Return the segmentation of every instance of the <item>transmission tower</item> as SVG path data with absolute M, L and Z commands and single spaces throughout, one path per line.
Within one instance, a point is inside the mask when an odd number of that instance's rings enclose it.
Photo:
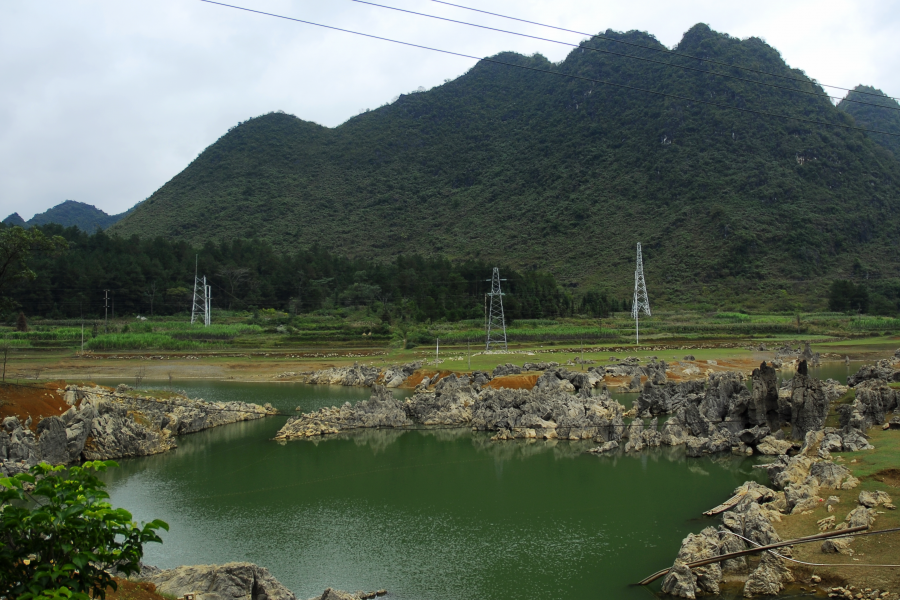
M 494 267 L 491 282 L 491 292 L 486 295 L 490 296 L 490 310 L 486 325 L 487 333 L 486 350 L 491 350 L 492 346 L 502 346 L 504 351 L 508 350 L 503 307 L 502 298 L 501 286 L 500 282 L 506 280 L 499 277 L 499 269 Z
M 191 325 L 202 318 L 205 327 L 210 325 L 210 298 L 211 286 L 207 285 L 205 275 L 202 279 L 198 275 L 198 258 L 195 258 L 195 278 L 193 294 L 193 300 L 191 316 Z
M 637 255 L 635 275 L 635 286 L 632 310 L 632 316 L 635 320 L 636 324 L 636 344 L 639 344 L 639 320 L 640 312 L 643 311 L 647 316 L 651 316 L 650 306 L 644 277 L 642 257 L 641 244 L 637 242 Z

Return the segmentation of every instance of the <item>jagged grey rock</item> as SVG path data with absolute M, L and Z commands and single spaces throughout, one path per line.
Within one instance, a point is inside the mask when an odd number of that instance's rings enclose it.
M 708 421 L 717 423 L 725 421 L 727 427 L 733 428 L 734 433 L 744 429 L 743 423 L 746 419 L 747 409 L 749 405 L 750 395 L 744 384 L 742 374 L 734 372 L 709 373 L 705 394 L 699 406 L 699 413 Z
M 267 569 L 248 562 L 233 562 L 222 565 L 207 565 L 183 566 L 167 570 L 163 570 L 148 576 L 145 580 L 155 584 L 158 592 L 180 598 L 189 593 L 196 594 L 196 600 L 296 600 L 294 594 L 274 578 Z
M 870 380 L 860 383 L 856 388 L 856 397 L 852 408 L 861 415 L 861 419 L 857 417 L 857 422 L 852 425 L 863 431 L 875 425 L 880 425 L 886 421 L 888 413 L 898 408 L 898 398 L 900 390 L 895 390 L 882 380 Z
M 720 555 L 719 532 L 711 527 L 708 527 L 698 534 L 689 534 L 683 541 L 674 565 L 664 580 L 662 587 L 664 592 L 684 598 L 693 598 L 699 593 L 719 594 L 719 583 L 723 580 L 721 563 L 714 563 L 693 569 L 687 573 L 677 568 L 686 564 Z
M 54 416 L 43 418 L 39 423 L 37 427 L 38 449 L 41 460 L 54 465 L 59 465 L 69 463 L 69 454 L 67 448 L 67 439 L 65 422 L 60 417 Z
M 762 554 L 758 567 L 749 576 L 744 587 L 744 597 L 750 597 L 757 595 L 776 595 L 785 587 L 785 583 L 793 582 L 794 578 L 790 571 L 785 565 L 783 560 L 768 552 Z
M 798 371 L 792 380 L 791 391 L 791 420 L 792 430 L 791 435 L 793 439 L 799 440 L 804 438 L 807 432 L 818 430 L 823 428 L 828 409 L 828 403 L 820 381 Z
M 754 412 L 753 419 L 757 424 L 765 424 L 770 431 L 777 431 L 781 426 L 778 405 L 777 371 L 764 361 L 759 368 L 753 370 L 751 377 L 752 383 L 752 404 Z
M 559 437 L 567 439 L 594 439 L 598 441 L 620 440 L 624 432 L 623 406 L 612 400 L 606 392 L 593 396 L 585 389 L 577 396 L 558 389 L 536 388 L 529 390 L 479 388 L 466 377 L 444 379 L 436 385 L 434 394 L 420 393 L 404 402 L 394 399 L 389 391 L 376 385 L 369 401 L 329 408 L 291 418 L 274 438 L 284 440 L 330 434 L 354 428 L 379 427 L 407 427 L 417 424 L 473 427 L 478 430 L 503 432 L 497 439 L 522 437 L 552 439 Z
M 639 415 L 648 412 L 652 415 L 670 414 L 685 406 L 688 402 L 695 403 L 699 402 L 704 393 L 705 382 L 700 380 L 693 380 L 679 383 L 667 383 L 663 386 L 655 385 L 650 381 L 645 383 L 639 398 Z
M 877 379 L 889 382 L 896 382 L 900 381 L 900 371 L 896 367 L 896 357 L 894 360 L 888 359 L 879 360 L 876 364 L 864 365 L 853 375 L 848 378 L 848 386 L 854 387 L 867 380 Z

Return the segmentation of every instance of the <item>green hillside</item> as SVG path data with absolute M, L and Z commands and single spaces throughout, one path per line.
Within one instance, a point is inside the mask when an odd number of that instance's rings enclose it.
M 40 226 L 53 223 L 67 227 L 75 226 L 85 232 L 91 233 L 98 229 L 106 229 L 121 219 L 127 212 L 115 215 L 110 215 L 92 205 L 71 200 L 67 200 L 42 213 L 36 214 L 26 222 L 15 212 L 2 222 L 8 225 L 18 225 L 23 227 Z
M 886 96 L 881 90 L 867 86 L 859 85 L 852 91 L 838 104 L 838 108 L 853 116 L 858 125 L 870 129 L 889 132 L 898 135 L 892 136 L 873 133 L 869 135 L 880 144 L 892 152 L 896 158 L 900 158 L 900 103 L 893 99 Z M 867 103 L 850 102 L 846 100 L 856 100 Z M 870 104 L 883 106 L 888 108 L 881 108 Z
M 832 278 L 892 278 L 897 272 L 900 162 L 864 133 L 763 116 L 482 61 L 461 77 L 426 92 L 409 94 L 332 129 L 274 112 L 237 125 L 110 231 L 123 235 L 168 236 L 198 245 L 208 240 L 260 236 L 285 249 L 317 243 L 331 251 L 352 256 L 389 258 L 406 251 L 545 269 L 572 287 L 606 289 L 620 296 L 633 286 L 634 247 L 641 240 L 651 298 L 664 303 L 694 301 L 702 294 L 740 295 L 750 308 L 796 297 L 824 304 L 822 291 Z M 556 65 L 539 55 L 499 54 L 497 60 L 750 109 L 850 125 L 855 121 L 827 100 L 793 90 L 822 92 L 818 85 L 735 71 L 731 75 L 760 78 L 792 89 L 778 89 L 598 52 L 591 48 L 659 59 L 660 53 L 595 39 Z M 699 24 L 686 33 L 678 48 L 682 52 L 796 77 L 804 74 L 785 65 L 777 51 L 758 39 L 738 40 Z M 651 35 L 606 31 L 606 36 L 663 48 Z M 663 59 L 705 70 L 723 66 L 672 56 Z

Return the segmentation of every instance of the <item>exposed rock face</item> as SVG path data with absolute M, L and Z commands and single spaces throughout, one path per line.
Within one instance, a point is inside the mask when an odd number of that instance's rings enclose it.
M 898 399 L 900 390 L 895 390 L 882 380 L 867 380 L 856 386 L 856 398 L 852 406 L 854 411 L 859 413 L 854 422 L 848 424 L 863 431 L 875 425 L 880 425 L 887 420 L 888 413 L 898 408 Z
M 759 367 L 752 372 L 752 395 L 753 421 L 759 424 L 764 424 L 768 426 L 769 431 L 777 431 L 781 426 L 778 408 L 778 398 L 777 375 L 776 370 L 763 361 Z
M 297 417 L 291 417 L 275 436 L 275 440 L 284 440 L 336 433 L 347 430 L 370 428 L 398 428 L 409 427 L 415 424 L 408 416 L 403 402 L 394 398 L 392 392 L 380 385 L 375 387 L 369 400 L 359 402 L 353 407 L 348 401 L 340 407 L 323 408 L 313 413 L 304 413 Z
M 819 430 L 823 428 L 828 409 L 828 402 L 820 381 L 798 371 L 792 380 L 791 393 L 791 422 L 793 439 L 803 439 L 807 432 Z
M 349 386 L 364 386 L 369 387 L 373 385 L 381 374 L 381 369 L 375 367 L 355 364 L 349 367 L 336 367 L 315 372 L 305 377 L 305 382 L 312 384 L 325 384 Z
M 451 376 L 436 384 L 434 394 L 419 393 L 404 402 L 394 399 L 387 390 L 376 386 L 375 393 L 369 400 L 352 406 L 348 403 L 339 408 L 324 408 L 315 413 L 304 414 L 290 419 L 274 438 L 284 440 L 328 434 L 355 428 L 382 427 L 408 427 L 416 424 L 470 427 L 480 430 L 501 432 L 499 439 L 523 438 L 566 439 L 594 439 L 599 442 L 619 441 L 624 433 L 623 406 L 609 398 L 607 392 L 593 397 L 585 387 L 577 396 L 560 390 L 536 387 L 532 390 L 478 389 L 469 379 Z
M 106 460 L 111 458 L 145 456 L 164 452 L 175 447 L 175 441 L 159 428 L 152 428 L 138 422 L 130 415 L 128 406 L 103 399 L 94 404 L 96 415 L 93 421 L 90 435 L 85 444 L 82 454 L 88 460 Z
M 573 440 L 580 439 L 594 439 L 599 442 L 620 441 L 624 433 L 624 407 L 604 393 L 597 396 L 573 395 L 558 391 L 545 392 L 536 388 L 532 390 L 483 390 L 473 407 L 471 426 L 480 430 L 494 430 L 507 429 L 525 438 L 528 429 L 535 431 L 538 437 L 552 438 L 557 437 Z
M 825 392 L 827 401 L 832 402 L 842 397 L 850 389 L 849 386 L 845 386 L 834 380 L 829 378 L 823 382 L 823 389 Z
M 713 527 L 708 527 L 698 534 L 690 534 L 684 540 L 677 556 L 675 566 L 664 579 L 661 590 L 666 593 L 683 598 L 696 598 L 697 595 L 706 593 L 719 594 L 719 583 L 722 579 L 722 567 L 719 562 L 689 570 L 684 565 L 693 562 L 721 555 L 719 533 Z
M 243 403 L 212 403 L 176 396 L 164 401 L 131 393 L 125 385 L 113 392 L 105 388 L 68 386 L 64 394 L 67 403 L 74 405 L 62 415 L 44 418 L 38 423 L 36 436 L 14 417 L 5 418 L 0 436 L 0 472 L 8 474 L 24 471 L 41 460 L 53 464 L 67 464 L 81 460 L 102 460 L 159 453 L 175 447 L 174 436 L 233 422 L 261 418 L 275 412 L 273 408 Z
M 498 365 L 494 370 L 492 374 L 494 378 L 502 376 L 511 375 L 516 375 L 521 373 L 522 369 L 515 365 L 508 363 L 504 365 Z
M 638 406 L 639 414 L 657 415 L 664 414 L 671 414 L 690 403 L 698 403 L 703 396 L 704 392 L 704 381 L 693 380 L 676 384 L 668 383 L 663 386 L 654 385 L 652 381 L 645 383 L 640 397 Z
M 559 363 L 555 362 L 545 362 L 535 363 L 527 362 L 523 364 L 522 371 L 542 371 L 559 367 Z M 594 367 L 588 370 L 594 370 Z
M 406 379 L 414 373 L 418 369 L 422 367 L 421 361 L 400 366 L 392 366 L 383 371 L 383 375 L 381 377 L 382 383 L 385 387 L 392 388 L 398 387 L 404 383 Z
M 740 504 L 730 511 L 723 513 L 722 518 L 724 527 L 736 534 L 743 536 L 761 545 L 773 544 L 782 541 L 775 530 L 770 520 L 763 512 L 759 504 L 755 501 L 748 502 Z
M 742 430 L 750 400 L 750 394 L 743 382 L 743 374 L 731 372 L 723 372 L 719 373 L 711 373 L 708 378 L 705 395 L 699 406 L 700 414 L 709 421 L 716 423 L 726 421 L 726 426 L 735 427 L 734 432 Z
M 535 388 L 544 391 L 555 391 L 572 392 L 576 389 L 569 376 L 569 372 L 563 368 L 558 370 L 546 370 L 538 379 Z
M 760 454 L 767 455 L 773 455 L 775 456 L 785 454 L 792 446 L 791 442 L 784 440 L 780 440 L 770 435 L 764 438 L 757 444 L 756 449 Z
M 864 381 L 876 379 L 888 382 L 896 382 L 900 381 L 900 369 L 897 369 L 896 357 L 893 359 L 887 359 L 879 360 L 875 365 L 865 365 L 860 368 L 857 373 L 848 378 L 848 386 L 855 387 Z
M 786 567 L 783 560 L 767 552 L 764 552 L 757 567 L 750 575 L 745 583 L 744 592 L 744 597 L 751 597 L 755 595 L 776 595 L 784 588 L 785 583 L 794 581 L 793 575 Z
M 196 600 L 296 600 L 295 595 L 274 578 L 267 569 L 248 562 L 234 562 L 221 565 L 184 566 L 156 572 L 143 577 L 147 581 L 155 584 L 159 592 L 180 598 L 189 593 L 196 594 Z
M 865 507 L 874 509 L 880 505 L 892 504 L 892 499 L 886 492 L 879 490 L 874 492 L 866 491 L 860 492 L 858 499 L 859 504 Z

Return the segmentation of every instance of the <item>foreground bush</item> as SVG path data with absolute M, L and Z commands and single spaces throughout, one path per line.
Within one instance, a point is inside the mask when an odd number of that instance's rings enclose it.
M 169 528 L 165 522 L 157 520 L 138 526 L 126 509 L 115 509 L 105 500 L 110 496 L 104 490 L 105 484 L 93 474 L 118 465 L 113 461 L 93 461 L 78 467 L 53 467 L 43 462 L 31 468 L 30 473 L 0 479 L 0 580 L 0 597 L 28 600 L 40 598 L 104 599 L 107 588 L 117 589 L 116 583 L 106 569 L 114 568 L 126 576 L 138 572 L 145 542 L 163 542 L 155 531 Z

